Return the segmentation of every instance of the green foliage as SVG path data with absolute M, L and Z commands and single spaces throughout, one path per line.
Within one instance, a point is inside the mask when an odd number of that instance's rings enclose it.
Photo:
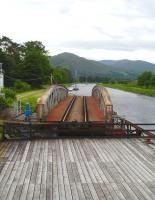
M 17 99 L 22 101 L 22 106 L 24 112 L 25 104 L 28 102 L 30 105 L 32 113 L 33 112 L 35 112 L 37 100 L 47 89 L 48 88 L 43 88 L 45 89 L 42 89 L 30 91 L 25 92 L 17 94 Z
M 9 98 L 14 99 L 16 98 L 16 94 L 15 90 L 14 90 L 10 88 L 5 88 L 1 91 L 5 94 L 5 98 Z
M 25 82 L 18 80 L 17 79 L 14 83 L 14 87 L 16 91 L 21 92 L 27 91 L 31 90 L 31 85 Z
M 13 85 L 17 86 L 17 88 L 21 88 L 23 85 L 14 83 L 18 80 L 26 82 L 32 86 L 30 87 L 38 88 L 42 86 L 44 84 L 48 84 L 50 81 L 50 74 L 52 73 L 53 69 L 49 61 L 48 53 L 45 49 L 45 46 L 39 41 L 29 41 L 23 44 L 18 44 L 14 42 L 9 38 L 8 38 L 4 36 L 0 38 L 0 62 L 3 63 L 3 67 L 5 74 L 5 85 L 9 87 Z
M 40 87 L 41 85 L 46 83 L 49 82 L 49 77 L 52 71 L 52 68 L 50 64 L 48 59 L 48 55 L 46 55 L 46 51 L 45 51 L 44 47 L 41 42 L 37 41 L 33 41 L 25 43 L 25 56 L 20 68 L 20 71 L 22 80 L 27 80 L 28 83 L 33 87 Z
M 155 86 L 155 74 L 153 74 L 151 80 L 151 85 L 154 86 Z
M 109 87 L 122 90 L 135 93 L 140 94 L 151 96 L 155 96 L 155 87 L 151 86 L 153 87 L 146 88 L 145 86 L 139 86 L 136 81 L 132 81 L 125 84 L 123 83 L 114 83 L 116 84 L 110 83 L 104 83 L 102 84 L 106 87 Z
M 144 86 L 148 87 L 154 84 L 154 76 L 152 72 L 150 71 L 146 71 L 142 73 L 138 78 L 138 85 L 140 86 Z
M 2 90 L 2 94 L 3 92 L 5 96 L 3 97 L 2 95 L 0 98 L 0 111 L 2 111 L 2 110 L 11 106 L 12 106 L 13 103 L 16 97 L 16 95 L 15 91 L 9 88 L 5 88 Z
M 155 72 L 155 64 L 143 61 L 136 61 L 124 60 L 112 61 L 108 62 L 110 63 L 91 60 L 86 59 L 70 53 L 63 53 L 49 58 L 50 62 L 55 65 L 61 65 L 68 69 L 72 72 L 73 78 L 76 70 L 78 74 L 78 77 L 84 77 L 88 76 L 93 77 L 106 77 L 113 78 L 117 80 L 126 80 L 124 79 L 132 80 L 137 79 L 138 75 L 146 70 L 151 70 L 149 71 Z
M 71 71 L 73 78 L 86 77 L 84 76 L 94 77 L 98 77 L 102 78 L 103 76 L 112 78 L 113 77 L 118 79 L 119 77 L 120 79 L 127 78 L 133 78 L 133 73 L 132 75 L 127 73 L 126 72 L 125 70 L 114 67 L 116 68 L 109 66 L 105 65 L 97 61 L 89 60 L 78 56 L 70 53 L 63 53 L 49 58 L 50 62 L 55 65 L 58 66 L 63 66 L 67 69 Z M 77 77 L 75 77 L 75 73 L 77 70 Z M 125 76 L 129 75 L 128 76 L 128 77 Z
M 11 87 L 13 85 L 15 89 L 19 92 L 23 91 L 30 90 L 31 86 L 33 88 L 41 88 L 42 85 L 51 83 L 50 82 L 50 75 L 53 74 L 54 76 L 55 83 L 67 83 L 72 81 L 71 75 L 70 71 L 59 66 L 56 68 L 52 67 L 52 66 L 49 61 L 48 53 L 46 50 L 44 45 L 39 41 L 29 41 L 23 44 L 18 44 L 12 41 L 10 38 L 4 36 L 0 38 L 0 60 L 3 64 L 3 68 L 5 72 L 5 85 Z
M 72 81 L 72 77 L 70 71 L 60 66 L 58 67 L 53 69 L 53 73 L 51 74 L 55 77 L 54 78 L 55 83 L 61 84 L 66 83 L 68 83 Z

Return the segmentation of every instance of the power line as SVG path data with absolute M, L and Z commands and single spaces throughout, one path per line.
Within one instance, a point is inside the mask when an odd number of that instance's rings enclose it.
M 31 81 L 35 80 L 44 79 L 40 77 L 41 78 L 29 79 L 22 79 L 11 77 L 7 75 L 5 75 L 6 78 L 14 80 L 20 80 L 27 81 Z

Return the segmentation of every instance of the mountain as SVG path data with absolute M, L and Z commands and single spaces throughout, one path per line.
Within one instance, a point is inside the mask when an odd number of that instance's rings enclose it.
M 50 62 L 56 66 L 63 66 L 71 71 L 73 75 L 78 74 L 78 76 L 93 76 L 106 77 L 125 78 L 135 78 L 135 75 L 131 73 L 126 71 L 126 70 L 121 68 L 103 64 L 103 63 L 97 61 L 91 60 L 85 59 L 87 58 L 80 57 L 74 54 L 68 53 L 62 53 L 55 56 L 50 57 Z
M 155 73 L 155 64 L 150 63 L 145 61 L 137 60 L 106 60 L 96 61 L 87 59 L 76 55 L 71 53 L 65 53 L 67 52 L 63 53 L 62 53 L 55 56 L 49 57 L 50 62 L 54 65 L 58 67 L 58 66 L 62 66 L 70 70 L 74 77 L 75 76 L 86 76 L 109 77 L 120 79 L 133 79 L 137 78 L 138 75 L 147 70 Z
M 137 74 L 143 73 L 142 72 L 147 70 L 150 71 L 155 72 L 155 64 L 153 64 L 149 62 L 138 60 L 127 60 L 123 59 L 125 60 L 103 60 L 99 61 L 100 63 L 115 67 L 119 68 L 123 70 L 127 70 L 125 71 L 130 72 Z
M 99 62 L 106 65 L 112 65 L 116 62 L 118 61 L 116 60 L 100 60 Z

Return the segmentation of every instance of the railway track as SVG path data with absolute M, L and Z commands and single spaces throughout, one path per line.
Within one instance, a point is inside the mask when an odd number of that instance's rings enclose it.
M 83 98 L 83 110 L 84 122 L 87 122 L 88 120 L 88 115 L 87 102 L 85 95 Z
M 83 98 L 82 96 L 82 100 L 81 103 L 79 107 L 79 111 L 78 111 L 80 114 L 83 122 L 87 122 L 88 120 L 88 116 L 87 101 L 85 95 Z M 69 121 L 70 121 L 69 118 L 69 117 L 73 111 L 73 108 L 75 104 L 79 97 L 74 96 L 70 102 L 67 108 L 66 109 L 64 114 L 61 120 L 62 122 Z
M 61 120 L 63 122 L 67 121 L 68 117 L 75 102 L 77 97 L 75 95 L 70 102 L 66 110 L 65 111 L 65 112 Z

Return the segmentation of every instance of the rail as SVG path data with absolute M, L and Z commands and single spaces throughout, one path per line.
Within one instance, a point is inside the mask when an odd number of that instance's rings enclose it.
M 74 104 L 76 100 L 76 96 L 74 96 L 70 102 L 66 110 L 65 111 L 65 112 L 61 120 L 61 122 L 63 122 L 67 121 L 69 115 Z
M 88 120 L 88 114 L 87 103 L 85 95 L 83 98 L 83 110 L 84 122 L 87 122 Z

